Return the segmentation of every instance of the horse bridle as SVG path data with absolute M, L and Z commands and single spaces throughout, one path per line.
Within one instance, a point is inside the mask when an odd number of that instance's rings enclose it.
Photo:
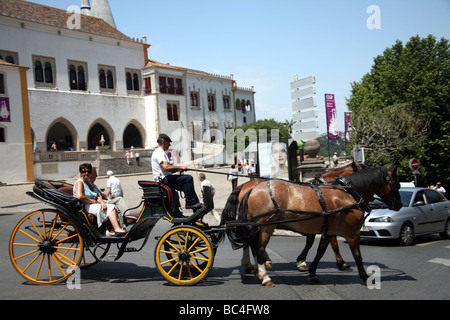
M 395 178 L 392 177 L 388 171 L 388 174 L 386 178 L 386 183 L 389 184 L 390 188 L 391 196 L 391 200 L 387 202 L 381 199 L 380 200 L 386 204 L 390 210 L 393 210 L 395 206 L 395 202 L 401 198 L 399 196 L 397 199 L 396 193 L 400 188 L 398 187 L 398 183 Z

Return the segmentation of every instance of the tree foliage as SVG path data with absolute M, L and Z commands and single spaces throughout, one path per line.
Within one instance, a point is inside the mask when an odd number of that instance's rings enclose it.
M 438 40 L 430 34 L 427 38 L 413 37 L 404 45 L 400 40 L 375 58 L 371 71 L 362 77 L 361 81 L 352 83 L 351 95 L 347 100 L 348 109 L 353 111 L 352 124 L 355 128 L 352 138 L 353 144 L 366 146 L 368 150 L 367 157 L 371 165 L 384 165 L 389 161 L 394 161 L 399 166 L 404 178 L 412 178 L 411 171 L 408 167 L 409 159 L 418 158 L 421 164 L 422 184 L 437 183 L 435 181 L 450 182 L 449 166 L 450 158 L 449 146 L 450 112 L 450 41 L 444 38 Z
M 285 123 L 279 122 L 272 118 L 268 119 L 259 120 L 249 124 L 244 125 L 240 127 L 236 127 L 234 130 L 235 133 L 243 132 L 245 136 L 245 147 L 249 146 L 251 133 L 249 136 L 248 134 L 250 132 L 255 133 L 255 137 L 259 143 L 261 137 L 266 138 L 266 141 L 271 141 L 272 137 L 272 130 L 278 130 L 279 139 L 285 138 L 290 139 L 291 137 L 289 126 Z M 237 152 L 237 140 L 235 137 L 234 142 L 234 151 Z M 224 140 L 224 145 L 228 144 L 226 136 Z M 260 136 L 260 130 L 264 131 Z M 265 132 L 267 135 L 266 137 Z

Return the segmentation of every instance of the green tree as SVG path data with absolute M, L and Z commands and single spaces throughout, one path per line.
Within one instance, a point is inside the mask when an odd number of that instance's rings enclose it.
M 249 133 L 249 130 L 255 132 L 257 141 L 259 141 L 260 135 L 259 136 L 260 130 L 262 130 L 267 133 L 267 141 L 270 141 L 272 137 L 272 130 L 278 130 L 280 139 L 285 138 L 290 139 L 291 137 L 290 131 L 289 127 L 285 121 L 285 123 L 279 122 L 272 118 L 268 119 L 259 120 L 255 122 L 238 127 L 234 128 L 234 132 L 241 130 L 245 133 Z M 245 147 L 248 147 L 250 140 L 250 136 L 245 136 Z M 237 152 L 237 140 L 235 137 L 234 142 L 234 151 Z M 223 144 L 226 145 L 226 136 Z
M 411 170 L 407 168 L 409 160 L 413 157 L 418 158 L 421 164 L 422 184 L 434 183 L 440 179 L 449 188 L 450 176 L 449 168 L 450 158 L 449 146 L 450 114 L 450 49 L 449 40 L 443 38 L 438 41 L 434 36 L 430 35 L 425 38 L 413 37 L 404 45 L 400 40 L 375 58 L 371 71 L 362 77 L 361 81 L 352 83 L 351 95 L 347 100 L 348 109 L 354 112 L 353 119 L 369 129 L 374 122 L 373 114 L 379 119 L 384 119 L 385 123 L 396 122 L 397 134 L 403 138 L 409 133 L 414 132 L 414 125 L 422 135 L 412 135 L 407 139 L 399 140 L 403 148 L 399 148 L 397 153 L 393 152 L 395 164 L 399 165 L 404 178 L 412 179 Z M 360 144 L 362 136 L 355 132 L 353 136 L 353 144 Z M 380 136 L 373 138 L 369 144 L 369 148 L 379 143 Z M 385 165 L 388 159 L 384 157 L 371 164 Z M 405 117 L 409 114 L 411 116 L 404 120 L 404 125 L 394 117 Z M 402 113 L 402 108 L 406 109 L 408 113 Z

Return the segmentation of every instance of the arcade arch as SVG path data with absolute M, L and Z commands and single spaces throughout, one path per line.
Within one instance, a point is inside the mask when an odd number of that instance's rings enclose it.
M 74 126 L 66 119 L 62 118 L 58 118 L 49 126 L 46 135 L 46 141 L 47 151 L 50 151 L 52 145 L 54 141 L 57 147 L 57 151 L 63 151 L 76 150 L 78 142 L 78 134 Z
M 97 146 L 101 146 L 102 135 L 104 140 L 103 146 L 108 146 L 112 149 L 114 149 L 114 143 L 115 139 L 113 130 L 107 122 L 102 119 L 97 119 L 99 120 L 95 120 L 88 131 L 88 135 L 87 140 L 88 150 L 95 150 Z
M 123 137 L 123 147 L 126 149 L 130 148 L 133 146 L 135 148 L 144 148 L 145 135 L 145 131 L 141 125 L 139 123 L 135 122 L 130 122 L 126 127 Z

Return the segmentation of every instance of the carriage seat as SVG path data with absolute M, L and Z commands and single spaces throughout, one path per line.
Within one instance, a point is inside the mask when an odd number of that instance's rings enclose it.
M 173 209 L 177 204 L 178 198 L 176 192 L 166 185 L 157 182 L 151 181 L 138 181 L 139 186 L 143 188 L 143 199 L 148 203 L 153 206 L 163 206 L 163 201 L 169 211 L 173 213 Z

